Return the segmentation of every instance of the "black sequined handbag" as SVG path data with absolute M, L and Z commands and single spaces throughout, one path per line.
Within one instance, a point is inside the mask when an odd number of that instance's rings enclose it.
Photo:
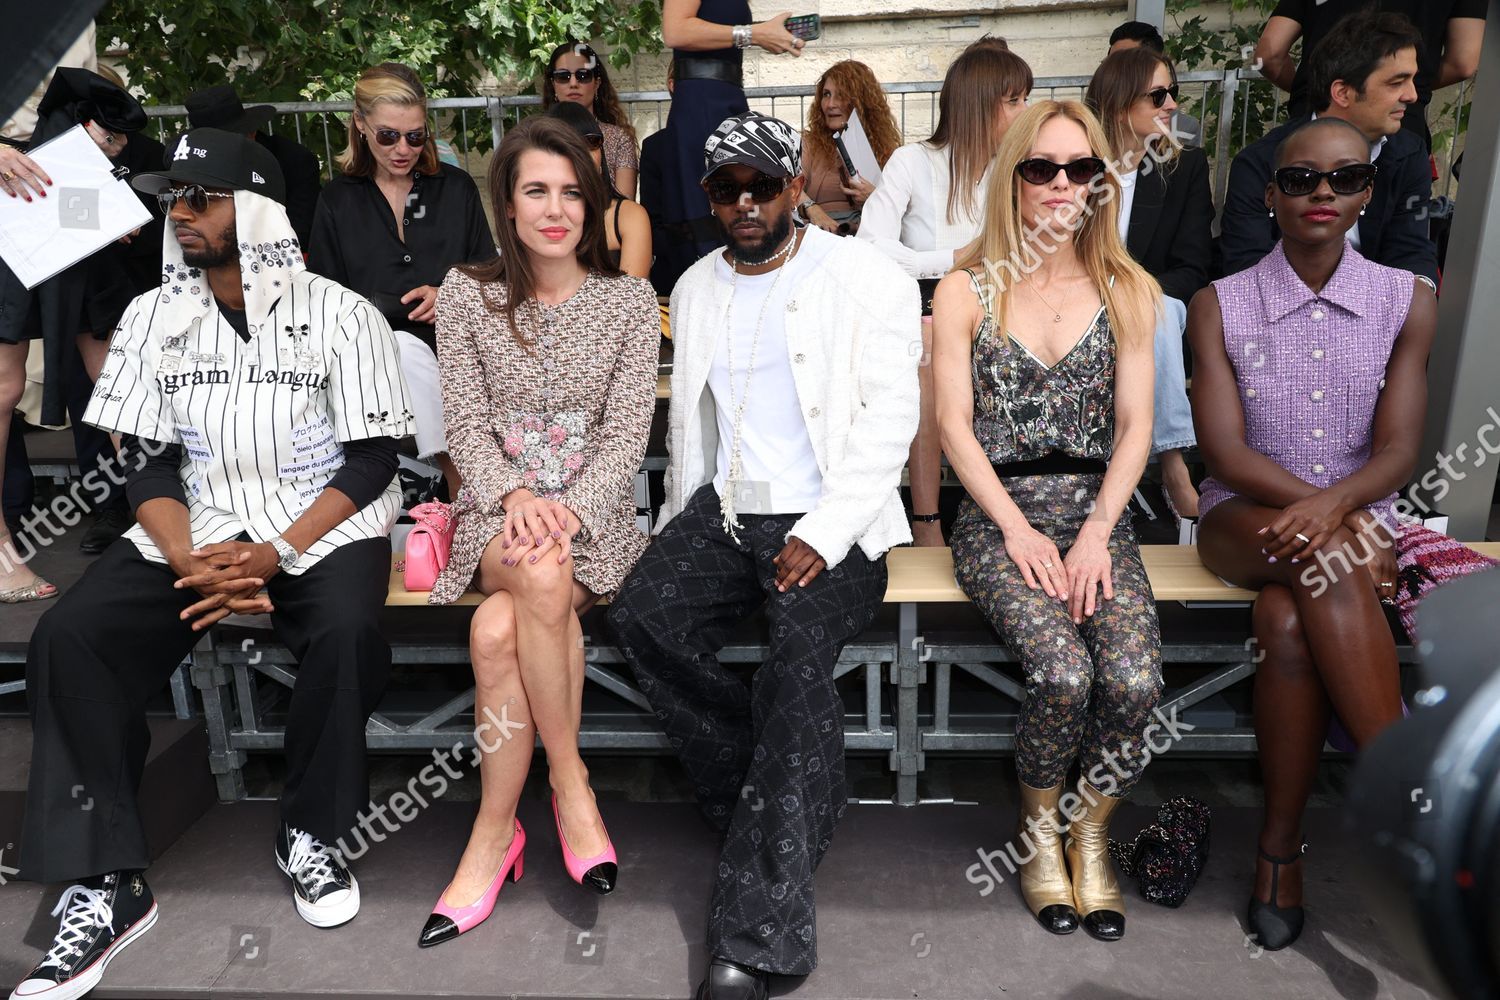
M 1210 813 L 1206 804 L 1189 796 L 1175 796 L 1160 806 L 1155 822 L 1142 829 L 1130 843 L 1110 839 L 1107 847 L 1120 873 L 1136 877 L 1142 897 L 1151 902 L 1175 908 L 1184 902 L 1205 866 L 1208 857 L 1210 837 Z

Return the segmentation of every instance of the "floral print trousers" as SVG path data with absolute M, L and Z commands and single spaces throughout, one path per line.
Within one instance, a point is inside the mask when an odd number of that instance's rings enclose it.
M 1075 626 L 1066 603 L 1030 588 L 1007 553 L 1001 531 L 971 499 L 964 498 L 951 537 L 957 581 L 1021 662 L 1027 692 L 1016 725 L 1016 761 L 1020 779 L 1033 788 L 1050 788 L 1062 782 L 1075 759 L 1084 778 L 1105 794 L 1123 796 L 1139 778 L 1147 758 L 1143 752 L 1162 687 L 1159 624 L 1153 595 L 1132 529 L 1125 517 L 1116 526 L 1108 542 L 1115 599 L 1107 602 L 1097 595 L 1094 615 Z M 1005 477 L 1001 483 L 1035 529 L 1052 539 L 1064 559 L 1099 492 L 1102 474 Z

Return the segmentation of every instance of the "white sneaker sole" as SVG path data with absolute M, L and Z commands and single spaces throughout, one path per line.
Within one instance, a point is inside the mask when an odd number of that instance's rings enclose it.
M 312 926 L 325 929 L 339 926 L 352 920 L 357 914 L 360 907 L 360 894 L 357 880 L 351 875 L 351 884 L 348 897 L 336 904 L 314 904 L 305 902 L 297 893 L 295 883 L 292 887 L 294 899 L 299 916 Z M 278 867 L 285 876 L 292 881 L 291 873 L 286 865 L 278 855 L 276 859 Z
M 151 929 L 158 917 L 158 904 L 154 901 L 148 913 L 129 929 L 92 965 L 67 981 L 36 992 L 20 993 L 20 986 L 10 995 L 12 1000 L 74 1000 L 85 995 L 99 984 L 108 965 L 127 946 Z

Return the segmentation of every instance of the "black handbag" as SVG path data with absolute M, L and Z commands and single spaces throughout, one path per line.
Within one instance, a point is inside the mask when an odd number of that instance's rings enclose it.
M 1160 806 L 1155 822 L 1142 829 L 1130 843 L 1110 839 L 1107 849 L 1122 874 L 1135 876 L 1142 896 L 1148 901 L 1175 908 L 1184 902 L 1205 866 L 1208 856 L 1210 836 L 1210 813 L 1207 805 L 1191 796 L 1175 796 Z

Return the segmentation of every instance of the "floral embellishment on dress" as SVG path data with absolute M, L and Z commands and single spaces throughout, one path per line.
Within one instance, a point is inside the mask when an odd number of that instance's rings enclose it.
M 565 488 L 584 463 L 586 416 L 583 411 L 562 411 L 553 413 L 535 413 L 513 412 L 504 425 L 501 435 L 502 450 L 522 471 L 522 477 L 528 488 L 536 487 L 546 492 L 558 492 Z

